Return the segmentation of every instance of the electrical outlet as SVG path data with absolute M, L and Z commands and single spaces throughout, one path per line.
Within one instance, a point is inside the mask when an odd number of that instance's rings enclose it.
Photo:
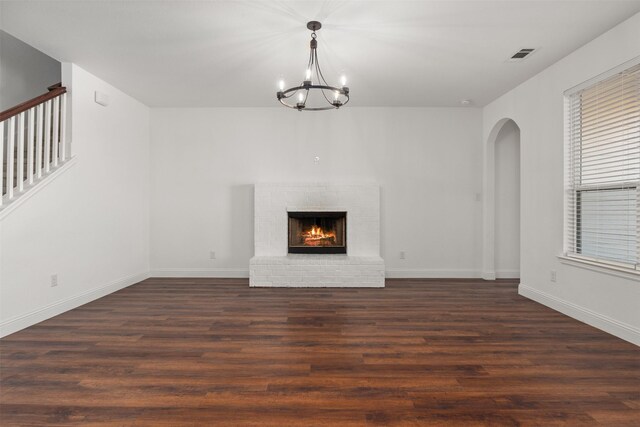
M 216 255 L 215 251 L 210 251 L 210 259 L 216 259 Z
M 55 287 L 58 286 L 58 276 L 57 274 L 53 274 L 52 276 L 51 274 L 51 287 Z
M 406 252 L 404 251 L 400 251 L 399 255 L 400 259 L 406 259 Z
M 557 280 L 557 274 L 556 270 L 551 270 L 550 274 L 550 278 L 551 282 L 556 282 Z

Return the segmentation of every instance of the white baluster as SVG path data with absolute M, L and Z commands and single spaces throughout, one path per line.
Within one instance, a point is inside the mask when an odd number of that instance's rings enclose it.
M 39 104 L 36 108 L 36 177 L 37 179 L 41 178 L 42 174 L 43 160 L 43 105 Z
M 3 198 L 4 189 L 3 185 L 4 165 L 4 156 L 5 138 L 4 134 L 5 124 L 5 120 L 0 123 L 0 206 L 2 206 L 4 197 Z
M 47 100 L 45 104 L 44 115 L 44 172 L 47 173 L 50 171 L 51 153 L 51 100 Z
M 62 98 L 61 103 L 61 110 L 60 128 L 61 126 L 60 133 L 60 145 L 61 143 L 60 150 L 61 150 L 60 157 L 62 161 L 66 160 L 66 145 L 67 147 L 66 138 L 66 102 L 67 94 L 65 93 L 60 97 Z
M 60 99 L 61 98 L 57 97 L 52 100 L 53 102 L 53 121 L 52 144 L 52 150 L 53 148 L 52 158 L 53 166 L 56 167 L 58 166 L 59 144 L 59 132 L 58 134 L 59 126 L 59 117 Z
M 28 110 L 27 127 L 28 130 L 27 135 L 27 181 L 28 185 L 32 185 L 34 176 L 34 133 L 35 119 L 34 121 L 35 113 L 35 107 Z
M 14 158 L 15 126 L 16 116 L 14 116 L 9 119 L 8 135 L 7 156 L 7 189 L 6 194 L 9 201 L 13 199 L 14 189 Z
M 24 149 L 25 147 L 24 142 L 25 120 L 25 116 L 24 112 L 19 114 L 17 118 L 18 122 L 17 154 L 16 174 L 17 178 L 16 188 L 18 192 L 22 192 L 24 189 Z

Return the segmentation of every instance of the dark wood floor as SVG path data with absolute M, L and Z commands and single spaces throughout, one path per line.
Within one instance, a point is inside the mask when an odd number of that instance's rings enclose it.
M 195 279 L 150 279 L 0 340 L 1 425 L 138 425 L 161 426 L 206 425 L 314 426 L 383 425 L 640 425 L 640 350 L 635 346 L 518 296 L 514 281 L 485 282 L 478 280 L 389 280 L 386 289 L 251 289 L 245 280 Z

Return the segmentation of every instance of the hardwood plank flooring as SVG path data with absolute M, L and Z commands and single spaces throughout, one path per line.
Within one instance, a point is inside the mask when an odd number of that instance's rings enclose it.
M 515 281 L 484 282 L 480 280 L 388 280 L 386 289 L 325 289 L 249 288 L 246 279 L 150 279 L 14 334 L 0 340 L 0 424 L 4 426 L 65 425 L 189 426 L 194 425 L 264 426 L 459 425 L 583 425 L 640 426 L 640 348 L 518 296 Z

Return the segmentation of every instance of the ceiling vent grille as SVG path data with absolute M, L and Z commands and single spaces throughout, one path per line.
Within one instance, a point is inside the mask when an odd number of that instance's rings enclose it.
M 509 60 L 511 62 L 520 61 L 526 58 L 532 54 L 535 50 L 534 48 L 524 48 L 522 49 L 521 49 L 513 55 L 511 57 Z

